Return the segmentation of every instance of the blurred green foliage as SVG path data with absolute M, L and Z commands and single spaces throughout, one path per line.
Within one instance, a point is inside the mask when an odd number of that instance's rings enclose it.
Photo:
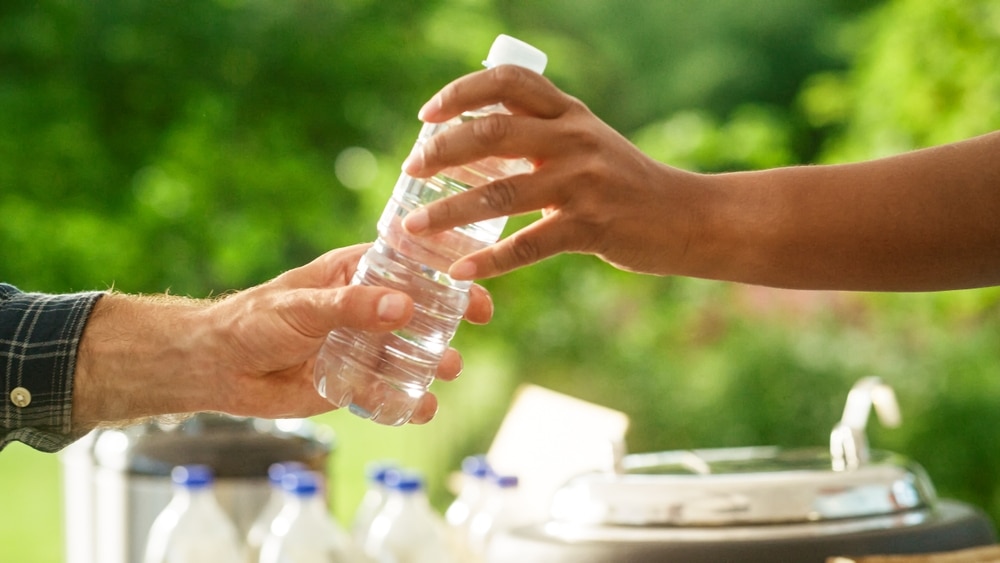
M 692 170 L 715 171 L 864 159 L 1000 129 L 1000 4 L 988 0 L 800 1 L 784 0 L 620 3 L 592 0 L 527 3 L 492 0 L 400 2 L 295 0 L 103 0 L 99 2 L 7 0 L 0 13 L 0 278 L 28 290 L 57 292 L 106 288 L 203 296 L 254 285 L 329 249 L 373 238 L 375 222 L 417 129 L 416 110 L 435 90 L 454 77 L 477 68 L 495 34 L 505 32 L 535 43 L 551 55 L 547 75 L 658 159 Z M 463 327 L 455 341 L 467 360 L 464 378 L 435 388 L 443 405 L 436 421 L 422 428 L 385 429 L 337 412 L 316 419 L 336 429 L 341 443 L 335 458 L 335 508 L 346 519 L 359 498 L 363 465 L 375 459 L 394 458 L 428 472 L 438 505 L 446 502 L 445 478 L 462 456 L 486 450 L 516 386 L 525 380 L 624 411 L 633 419 L 628 444 L 633 451 L 768 444 L 799 446 L 823 445 L 855 379 L 879 374 L 897 389 L 905 420 L 902 429 L 871 428 L 873 445 L 910 455 L 926 467 L 942 495 L 982 505 L 1000 522 L 1000 449 L 991 447 L 1000 421 L 1000 289 L 893 295 L 783 291 L 696 280 L 636 276 L 615 270 L 590 257 L 566 255 L 485 283 L 498 304 L 495 321 L 486 327 Z M 57 560 L 59 544 L 12 539 L 53 532 L 60 508 L 52 457 L 12 447 L 0 457 L 3 498 L 49 508 L 39 517 L 0 516 L 6 546 L 28 544 L 23 561 Z M 534 217 L 512 218 L 509 231 Z

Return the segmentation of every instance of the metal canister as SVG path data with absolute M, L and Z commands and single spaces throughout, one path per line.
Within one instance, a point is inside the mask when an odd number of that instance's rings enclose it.
M 332 431 L 301 419 L 269 420 L 202 413 L 175 424 L 149 422 L 124 428 L 96 430 L 66 449 L 61 455 L 63 478 L 65 549 L 66 563 L 129 563 L 141 561 L 149 529 L 154 519 L 170 500 L 173 488 L 169 473 L 174 466 L 186 464 L 207 464 L 215 470 L 217 499 L 244 535 L 271 493 L 266 471 L 272 463 L 290 461 L 300 462 L 326 476 L 334 443 Z

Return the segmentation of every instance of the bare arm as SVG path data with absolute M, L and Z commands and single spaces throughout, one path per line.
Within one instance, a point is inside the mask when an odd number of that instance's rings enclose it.
M 313 362 L 329 330 L 346 326 L 378 332 L 402 327 L 412 314 L 412 301 L 404 294 L 383 288 L 346 286 L 365 245 L 329 252 L 308 265 L 290 271 L 265 284 L 213 301 L 162 296 L 142 297 L 117 294 L 106 295 L 95 306 L 83 334 L 78 355 L 73 397 L 73 428 L 88 428 L 99 424 L 172 413 L 207 411 L 272 418 L 308 416 L 330 410 L 333 406 L 317 394 L 312 381 Z M 487 322 L 493 309 L 485 290 L 475 287 L 467 317 L 472 322 Z M 441 379 L 454 379 L 461 370 L 461 357 L 451 349 L 437 371 Z M 438 407 L 433 395 L 427 394 L 413 422 L 427 422 Z
M 710 176 L 710 209 L 717 210 L 702 231 L 696 258 L 689 263 L 691 270 L 679 273 L 783 287 L 891 291 L 926 291 L 1000 285 L 1000 132 L 977 138 L 882 159 L 850 164 L 787 168 Z
M 717 175 L 694 174 L 655 162 L 592 114 L 582 103 L 560 91 L 540 75 L 513 67 L 500 67 L 466 76 L 443 88 L 421 111 L 421 119 L 436 122 L 489 103 L 503 102 L 515 114 L 472 121 L 435 136 L 407 160 L 403 169 L 417 177 L 428 176 L 444 168 L 490 155 L 527 157 L 536 164 L 535 172 L 495 182 L 428 206 L 406 218 L 405 227 L 416 233 L 428 233 L 495 216 L 543 210 L 543 218 L 495 245 L 455 263 L 451 271 L 459 279 L 491 277 L 562 252 L 592 253 L 621 269 L 663 275 L 681 275 L 793 288 L 914 291 L 964 288 L 1000 284 L 1000 133 L 880 160 L 845 165 L 797 167 Z

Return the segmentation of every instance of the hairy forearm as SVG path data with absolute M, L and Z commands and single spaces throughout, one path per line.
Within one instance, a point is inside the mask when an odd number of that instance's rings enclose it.
M 198 376 L 207 372 L 211 358 L 197 352 L 206 348 L 210 328 L 202 316 L 208 302 L 168 296 L 143 297 L 114 294 L 106 295 L 95 307 L 81 340 L 74 386 L 73 421 L 74 428 L 89 428 L 101 424 L 132 421 L 138 418 L 206 409 L 210 406 L 202 403 L 207 395 L 198 387 Z
M 861 163 L 839 165 L 798 167 L 708 176 L 705 194 L 710 219 L 699 234 L 699 259 L 691 265 L 702 270 L 693 274 L 706 277 L 790 288 L 896 291 L 920 291 L 968 288 L 1000 284 L 1000 158 L 1000 132 L 958 143 Z

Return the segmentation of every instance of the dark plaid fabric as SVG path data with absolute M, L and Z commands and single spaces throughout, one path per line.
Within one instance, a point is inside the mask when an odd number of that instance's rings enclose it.
M 83 330 L 93 306 L 103 293 L 97 292 L 57 295 L 22 292 L 10 285 L 0 283 L 0 402 L 0 450 L 12 441 L 20 441 L 38 450 L 49 452 L 57 451 L 79 437 L 71 428 L 73 380 L 78 347 Z M 11 391 L 19 387 L 27 390 L 31 397 L 29 405 L 21 407 L 15 404 Z

